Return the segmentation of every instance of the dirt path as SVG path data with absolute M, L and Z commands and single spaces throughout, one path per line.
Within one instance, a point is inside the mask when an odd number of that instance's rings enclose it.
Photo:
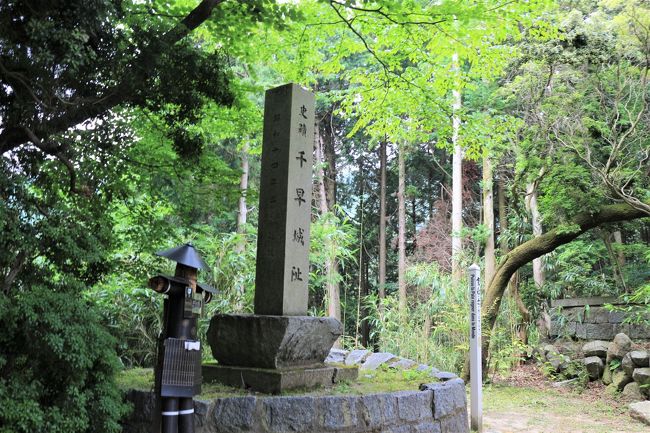
M 650 427 L 633 420 L 626 414 L 622 414 L 617 417 L 604 416 L 600 414 L 593 416 L 578 414 L 573 415 L 545 413 L 527 410 L 518 410 L 517 412 L 511 411 L 495 411 L 486 412 L 484 419 L 484 433 L 594 433 L 631 433 L 650 432 Z
M 637 433 L 650 432 L 650 427 L 631 418 L 626 404 L 606 394 L 602 385 L 592 384 L 585 390 L 579 393 L 575 390 L 554 387 L 532 367 L 523 367 L 506 380 L 499 380 L 495 385 L 484 387 L 484 416 L 483 421 L 484 433 Z

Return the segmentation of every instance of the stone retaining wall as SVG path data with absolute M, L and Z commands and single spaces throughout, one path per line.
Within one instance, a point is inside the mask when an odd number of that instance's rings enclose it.
M 623 323 L 625 316 L 622 311 L 608 311 L 603 305 L 609 303 L 614 304 L 618 301 L 614 298 L 597 297 L 599 298 L 581 298 L 552 301 L 551 318 L 551 328 L 550 333 L 552 337 L 559 337 L 583 340 L 611 340 L 619 333 L 624 333 L 634 340 L 650 340 L 650 326 Z
M 453 379 L 445 382 L 422 385 L 420 391 L 406 391 L 365 395 L 309 396 L 244 396 L 195 401 L 195 417 L 196 433 L 326 433 L 469 433 L 464 382 L 460 379 Z M 154 402 L 153 393 L 144 391 L 130 390 L 125 398 L 134 405 L 132 416 L 123 422 L 123 433 L 149 433 Z

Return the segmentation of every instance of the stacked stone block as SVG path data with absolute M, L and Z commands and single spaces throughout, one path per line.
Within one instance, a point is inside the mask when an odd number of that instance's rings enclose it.
M 195 421 L 197 433 L 350 433 L 469 433 L 466 405 L 465 388 L 462 379 L 453 379 L 447 382 L 422 385 L 420 390 L 365 395 L 317 396 L 288 396 L 276 397 L 251 395 L 239 397 L 219 398 L 212 400 L 199 400 L 195 402 Z M 150 417 L 153 406 L 153 396 L 150 392 L 130 391 L 126 399 L 135 405 L 131 417 L 124 422 L 124 433 L 150 433 Z
M 595 298 L 566 299 L 553 301 L 551 312 L 551 327 L 550 331 L 551 337 L 558 337 L 582 340 L 612 340 L 618 333 L 624 333 L 635 340 L 650 340 L 650 326 L 624 323 L 625 313 L 621 311 L 611 311 L 604 307 L 605 304 L 615 304 L 619 301 L 615 298 L 599 297 Z

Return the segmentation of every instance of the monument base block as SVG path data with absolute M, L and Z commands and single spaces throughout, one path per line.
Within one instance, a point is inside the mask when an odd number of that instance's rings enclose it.
M 255 315 L 244 315 L 240 314 L 230 315 L 218 314 L 211 319 L 207 336 L 214 358 L 223 366 L 248 367 L 274 369 L 322 366 L 325 359 L 334 343 L 342 333 L 342 324 L 335 319 L 327 317 Z
M 275 394 L 294 389 L 307 389 L 331 386 L 342 381 L 351 381 L 356 379 L 358 375 L 358 368 L 335 367 L 322 365 L 318 367 L 306 368 L 293 368 L 271 369 L 215 365 L 206 364 L 202 366 L 203 383 L 219 383 L 238 388 L 248 389 L 262 393 Z
M 203 365 L 203 377 L 205 382 L 215 382 L 266 393 L 279 393 L 286 390 L 299 388 L 306 389 L 322 386 L 326 387 L 342 380 L 355 380 L 358 374 L 355 370 L 324 365 L 324 361 L 332 346 L 342 332 L 342 325 L 338 320 L 327 317 L 257 315 L 215 315 L 211 320 L 207 335 L 208 341 L 218 365 Z

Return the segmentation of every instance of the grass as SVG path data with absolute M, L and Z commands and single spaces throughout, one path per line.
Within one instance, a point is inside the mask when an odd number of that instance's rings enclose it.
M 425 372 L 418 372 L 414 370 L 395 370 L 381 369 L 373 371 L 360 371 L 358 380 L 354 382 L 341 382 L 330 388 L 318 388 L 310 390 L 294 390 L 282 393 L 281 395 L 308 395 L 312 396 L 327 395 L 361 395 L 408 390 L 417 390 L 422 383 L 431 383 L 437 380 Z M 121 371 L 117 377 L 117 383 L 122 390 L 134 389 L 143 390 L 153 390 L 153 370 L 136 368 Z M 240 396 L 252 394 L 248 391 L 213 383 L 203 383 L 202 392 L 197 398 L 208 399 Z
M 125 369 L 118 373 L 116 377 L 116 381 L 119 388 L 125 391 L 130 389 L 143 390 L 148 390 L 153 389 L 153 369 L 139 368 L 134 368 L 132 369 Z
M 484 414 L 484 426 L 489 431 L 575 433 L 579 432 L 600 433 L 622 432 L 629 433 L 644 431 L 646 427 L 629 417 L 626 405 L 618 405 L 610 401 L 591 397 L 587 394 L 549 388 L 542 389 L 504 385 L 489 385 L 484 388 L 483 400 Z
M 589 406 L 576 408 L 574 404 L 576 400 L 580 400 L 580 395 L 576 393 L 563 393 L 550 389 L 543 390 L 528 388 L 522 388 L 504 385 L 491 385 L 485 387 L 484 392 L 485 397 L 484 402 L 484 408 L 491 410 L 505 410 L 512 407 L 514 401 L 519 406 L 534 409 L 538 409 L 551 408 L 556 413 L 564 415 L 571 415 L 578 411 L 582 414 L 601 414 L 616 415 L 618 412 L 613 407 L 602 401 L 594 401 L 590 402 Z

